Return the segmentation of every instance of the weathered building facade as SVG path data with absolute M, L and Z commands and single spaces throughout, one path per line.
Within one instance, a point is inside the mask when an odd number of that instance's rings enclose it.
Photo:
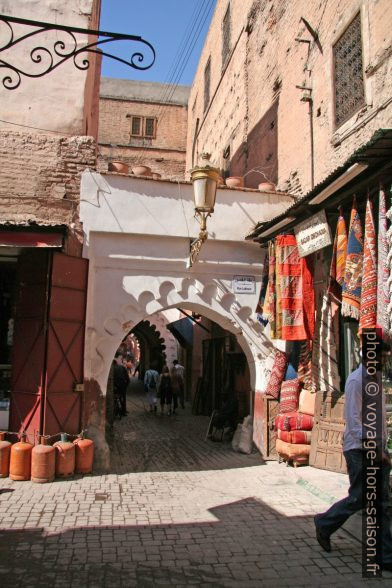
M 218 0 L 190 94 L 189 105 L 187 151 L 187 169 L 199 152 L 207 150 L 225 175 L 243 175 L 247 187 L 255 187 L 265 176 L 277 185 L 278 189 L 301 195 L 317 184 L 372 136 L 377 129 L 391 126 L 391 36 L 388 24 L 392 17 L 392 7 L 389 1 L 372 2 L 368 0 L 336 0 L 319 3 L 280 1 L 236 1 Z
M 9 429 L 14 432 L 26 431 L 31 442 L 35 442 L 36 434 L 79 433 L 83 425 L 81 389 L 76 387 L 83 379 L 84 332 L 88 266 L 82 255 L 83 236 L 79 220 L 80 180 L 82 170 L 95 168 L 100 57 L 89 53 L 90 67 L 78 69 L 71 58 L 40 78 L 51 63 L 61 58 L 54 48 L 61 47 L 65 54 L 74 50 L 75 42 L 69 31 L 47 30 L 30 37 L 2 53 L 2 58 L 14 68 L 2 68 L 0 94 L 0 149 L 2 164 L 0 172 L 0 295 L 4 311 L 1 318 L 0 362 L 1 366 L 1 398 L 10 399 Z M 34 20 L 96 30 L 99 22 L 100 0 L 49 2 L 10 2 L 3 0 L 0 4 L 0 13 L 13 17 Z M 32 24 L 11 23 L 12 32 L 16 39 L 38 28 Z M 78 43 L 92 42 L 91 35 L 79 34 Z
M 166 178 L 184 179 L 187 124 L 187 105 L 190 87 L 166 84 L 107 78 L 102 78 L 100 87 L 99 142 L 100 154 L 104 161 L 100 161 L 101 166 L 105 161 L 121 160 L 131 168 L 137 165 L 145 165 L 151 168 L 152 172 Z

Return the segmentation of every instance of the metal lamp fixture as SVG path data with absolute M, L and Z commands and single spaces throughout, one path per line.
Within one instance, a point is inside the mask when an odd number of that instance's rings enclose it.
M 195 210 L 195 217 L 200 225 L 200 229 L 199 236 L 191 244 L 190 255 L 188 265 L 190 268 L 195 262 L 200 252 L 202 244 L 204 243 L 208 235 L 206 226 L 207 218 L 213 213 L 215 204 L 217 184 L 218 186 L 219 173 L 218 169 L 212 167 L 209 163 L 210 154 L 204 152 L 201 156 L 204 164 L 194 167 L 191 171 L 191 179 L 193 186 Z

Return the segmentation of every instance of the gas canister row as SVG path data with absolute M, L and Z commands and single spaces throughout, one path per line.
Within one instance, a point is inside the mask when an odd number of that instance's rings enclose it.
M 93 441 L 80 436 L 71 443 L 68 439 L 67 434 L 61 433 L 61 440 L 51 445 L 47 444 L 47 439 L 42 435 L 38 444 L 34 446 L 26 440 L 26 434 L 21 434 L 19 442 L 13 444 L 5 440 L 5 433 L 0 431 L 0 477 L 9 477 L 13 480 L 22 481 L 30 480 L 37 483 L 43 483 L 52 482 L 55 477 L 63 478 L 70 477 L 75 473 L 80 474 L 92 473 L 94 449 Z

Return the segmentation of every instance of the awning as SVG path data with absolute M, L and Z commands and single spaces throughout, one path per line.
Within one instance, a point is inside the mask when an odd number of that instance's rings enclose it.
M 282 231 L 287 232 L 301 221 L 313 215 L 321 209 L 328 211 L 336 211 L 338 205 L 351 201 L 354 191 L 366 190 L 369 185 L 377 178 L 382 177 L 385 182 L 392 181 L 392 129 L 381 129 L 373 135 L 371 140 L 356 151 L 347 159 L 345 163 L 336 169 L 309 192 L 297 201 L 283 213 L 271 220 L 257 224 L 255 228 L 246 238 L 264 244 Z M 336 181 L 336 187 L 328 197 L 317 202 L 317 197 Z M 353 178 L 339 185 L 339 180 L 346 174 L 350 177 L 350 172 Z M 356 175 L 354 170 L 361 171 L 359 166 L 363 166 L 363 172 Z
M 60 233 L 33 232 L 21 231 L 0 231 L 0 247 L 33 247 L 56 248 L 61 248 L 63 245 L 63 235 Z
M 184 318 L 168 324 L 167 327 L 180 344 L 181 346 L 186 347 L 193 347 L 193 322 L 188 318 Z

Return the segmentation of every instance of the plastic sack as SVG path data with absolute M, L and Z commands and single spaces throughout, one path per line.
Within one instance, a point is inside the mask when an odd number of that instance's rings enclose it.
M 238 451 L 245 454 L 250 454 L 252 451 L 253 433 L 252 416 L 247 416 L 243 422 L 239 439 Z
M 239 446 L 242 429 L 242 424 L 238 424 L 238 425 L 232 439 L 232 449 L 237 452 L 239 451 Z

